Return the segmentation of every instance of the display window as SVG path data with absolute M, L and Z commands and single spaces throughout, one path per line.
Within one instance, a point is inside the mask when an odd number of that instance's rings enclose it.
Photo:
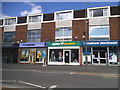
M 36 49 L 23 49 L 21 52 L 20 62 L 23 63 L 43 63 L 45 59 L 46 55 L 46 49 L 44 48 L 36 48 L 38 49 L 34 48 Z
M 71 63 L 79 63 L 79 50 L 78 49 L 75 49 L 71 50 Z
M 30 57 L 30 51 L 22 51 L 22 53 L 20 61 L 29 61 Z
M 109 54 L 109 64 L 118 64 L 117 49 L 116 47 L 110 47 Z
M 43 62 L 43 60 L 44 60 L 46 55 L 46 51 L 42 50 L 44 51 L 41 50 L 36 51 L 37 55 L 36 56 L 36 62 Z
M 49 62 L 63 62 L 63 50 L 61 49 L 51 49 L 49 54 L 50 58 L 49 57 Z

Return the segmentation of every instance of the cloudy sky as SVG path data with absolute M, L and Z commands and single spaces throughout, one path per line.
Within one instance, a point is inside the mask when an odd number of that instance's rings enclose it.
M 10 16 L 10 17 L 13 16 L 11 17 L 16 16 L 25 16 L 29 14 L 45 13 L 52 13 L 56 11 L 69 10 L 77 10 L 84 9 L 89 7 L 93 7 L 106 6 L 117 6 L 118 4 L 118 2 L 86 2 L 86 5 L 85 2 L 32 2 L 26 1 L 28 2 L 2 2 L 2 14 L 3 16 L 1 17 Z

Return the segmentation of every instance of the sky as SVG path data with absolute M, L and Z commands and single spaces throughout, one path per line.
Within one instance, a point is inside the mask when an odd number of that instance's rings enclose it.
M 86 5 L 85 2 L 31 2 L 27 1 L 29 2 L 2 2 L 2 16 L 0 18 L 6 17 L 9 16 L 7 17 L 22 16 L 28 16 L 26 15 L 31 14 L 46 13 L 52 13 L 56 11 L 69 10 L 79 10 L 92 7 L 107 6 L 118 6 L 118 2 L 86 2 Z

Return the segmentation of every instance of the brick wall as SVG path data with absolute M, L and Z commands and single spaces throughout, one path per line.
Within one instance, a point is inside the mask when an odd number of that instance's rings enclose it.
M 0 27 L 0 43 L 2 43 L 3 39 L 3 27 Z
M 87 29 L 87 34 L 86 32 L 87 36 L 87 41 L 89 38 L 89 32 L 88 28 L 89 24 L 88 19 L 87 22 L 86 26 L 85 23 L 87 21 L 84 20 L 73 20 L 72 23 L 72 31 L 73 29 L 72 34 L 72 39 L 73 41 L 77 41 L 86 40 L 82 38 L 83 35 L 85 31 L 85 29 Z M 74 38 L 77 36 L 77 39 Z M 85 28 L 85 27 L 86 27 L 87 28 Z
M 42 27 L 41 36 L 41 40 L 42 42 L 46 42 L 55 41 L 55 22 L 50 22 L 52 23 L 42 23 Z
M 22 40 L 24 41 L 22 42 L 26 42 L 27 40 L 27 25 L 23 25 L 19 26 L 16 26 L 15 38 L 15 42 Z
M 119 30 L 120 23 L 119 23 L 120 21 L 120 17 L 112 17 L 109 19 L 110 27 L 110 40 L 120 40 L 120 28 Z

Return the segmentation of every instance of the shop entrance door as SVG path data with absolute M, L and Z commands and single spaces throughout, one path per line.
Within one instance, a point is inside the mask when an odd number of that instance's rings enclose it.
M 70 55 L 70 50 L 64 50 L 64 59 L 65 63 L 70 63 L 70 58 L 71 60 Z
M 92 60 L 93 64 L 102 64 L 100 65 L 104 64 L 107 64 L 107 48 L 93 48 L 93 62 Z
M 32 64 L 35 63 L 36 59 L 36 52 L 31 52 L 31 62 Z

